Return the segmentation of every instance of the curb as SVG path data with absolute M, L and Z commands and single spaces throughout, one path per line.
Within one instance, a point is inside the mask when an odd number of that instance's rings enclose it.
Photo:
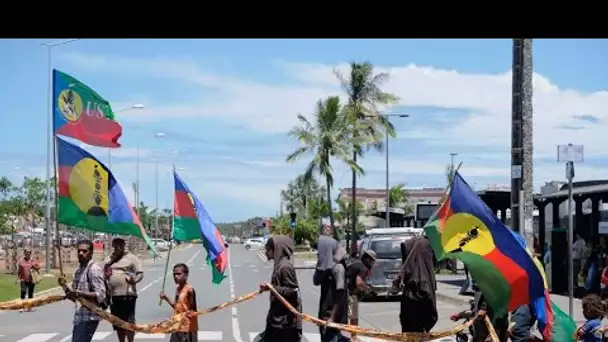
M 457 297 L 453 295 L 448 295 L 437 290 L 436 294 L 436 298 L 441 301 L 456 305 L 464 305 L 468 306 L 470 298 L 466 296 L 459 296 Z

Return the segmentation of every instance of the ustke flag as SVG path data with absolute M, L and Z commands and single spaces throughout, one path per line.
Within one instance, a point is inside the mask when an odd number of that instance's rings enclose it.
M 175 193 L 174 206 L 173 234 L 172 238 L 177 241 L 185 241 L 202 240 L 204 246 L 207 251 L 207 261 L 212 271 L 212 283 L 219 284 L 225 277 L 224 273 L 226 269 L 228 260 L 226 246 L 222 236 L 204 206 L 174 170 Z
M 123 191 L 108 168 L 85 150 L 58 137 L 59 181 L 58 206 L 58 222 L 66 225 L 102 233 L 125 235 L 142 238 L 155 254 L 155 247 L 146 233 L 138 217 Z
M 53 70 L 53 104 L 54 130 L 55 134 L 66 136 L 79 140 L 87 144 L 101 147 L 116 148 L 121 146 L 118 140 L 122 134 L 122 126 L 116 121 L 110 103 L 92 89 L 72 76 L 57 70 Z

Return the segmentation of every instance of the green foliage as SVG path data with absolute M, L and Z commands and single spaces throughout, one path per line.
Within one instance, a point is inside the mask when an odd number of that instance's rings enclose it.
M 15 219 L 20 218 L 24 219 L 29 225 L 36 226 L 39 219 L 44 216 L 44 209 L 45 207 L 47 182 L 37 177 L 24 177 L 22 185 L 15 185 L 5 176 L 0 179 L 0 234 L 8 234 L 12 232 Z
M 319 226 L 317 220 L 302 218 L 298 218 L 296 222 L 296 227 L 294 231 L 294 236 L 296 244 L 302 244 L 306 240 L 310 242 L 311 244 L 316 243 L 317 237 L 319 233 Z M 271 230 L 272 234 L 287 235 L 291 236 L 290 219 L 289 213 L 285 215 L 271 218 Z

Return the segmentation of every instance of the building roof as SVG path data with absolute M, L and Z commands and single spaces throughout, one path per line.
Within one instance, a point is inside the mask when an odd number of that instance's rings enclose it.
M 605 183 L 596 183 L 592 185 L 588 185 L 587 186 L 588 182 L 581 182 L 578 184 L 573 184 L 573 190 L 572 192 L 573 196 L 591 194 L 608 193 L 608 181 Z M 541 196 L 538 198 L 545 199 L 551 199 L 568 198 L 568 190 L 566 184 L 561 190 L 547 195 Z M 579 184 L 584 183 L 586 184 Z

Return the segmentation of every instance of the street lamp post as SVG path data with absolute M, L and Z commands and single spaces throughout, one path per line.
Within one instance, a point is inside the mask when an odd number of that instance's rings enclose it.
M 386 141 L 385 144 L 386 153 L 385 154 L 385 164 L 386 162 L 385 175 L 386 198 L 385 211 L 385 227 L 390 228 L 390 195 L 389 172 L 389 142 L 388 125 L 390 125 L 390 118 L 393 117 L 404 118 L 408 118 L 410 114 L 377 114 L 387 119 L 387 126 L 385 134 Z M 374 115 L 370 115 L 369 117 L 374 117 Z
M 156 161 L 156 165 L 155 198 L 155 205 L 156 209 L 155 222 L 155 231 L 156 237 L 158 237 L 159 227 L 159 157 L 157 152 L 155 156 Z M 153 136 L 157 139 L 161 139 L 163 138 L 167 135 L 166 134 L 162 132 L 158 132 Z
M 116 113 L 120 113 L 132 110 L 138 110 L 145 109 L 145 106 L 142 104 L 135 104 L 131 106 L 126 108 L 123 108 L 117 111 Z M 112 149 L 110 147 L 108 150 L 108 168 L 111 169 L 112 159 L 112 152 L 111 154 Z
M 79 40 L 77 39 L 70 39 L 54 42 L 40 44 L 47 48 L 48 54 L 47 60 L 48 62 L 48 78 L 47 101 L 48 114 L 47 117 L 47 133 L 46 178 L 47 182 L 46 191 L 45 225 L 46 238 L 45 259 L 45 272 L 49 274 L 51 263 L 49 262 L 51 253 L 51 230 L 50 226 L 51 208 L 51 156 L 53 153 L 51 149 L 54 132 L 52 130 L 53 113 L 51 93 L 52 91 L 52 48 L 58 46 L 70 43 Z M 56 233 L 58 236 L 58 225 Z M 55 260 L 53 257 L 53 264 Z
M 449 154 L 451 158 L 450 171 L 450 179 L 449 181 L 451 182 L 454 176 L 455 169 L 454 168 L 454 157 L 458 155 L 458 153 L 452 152 L 449 153 Z

